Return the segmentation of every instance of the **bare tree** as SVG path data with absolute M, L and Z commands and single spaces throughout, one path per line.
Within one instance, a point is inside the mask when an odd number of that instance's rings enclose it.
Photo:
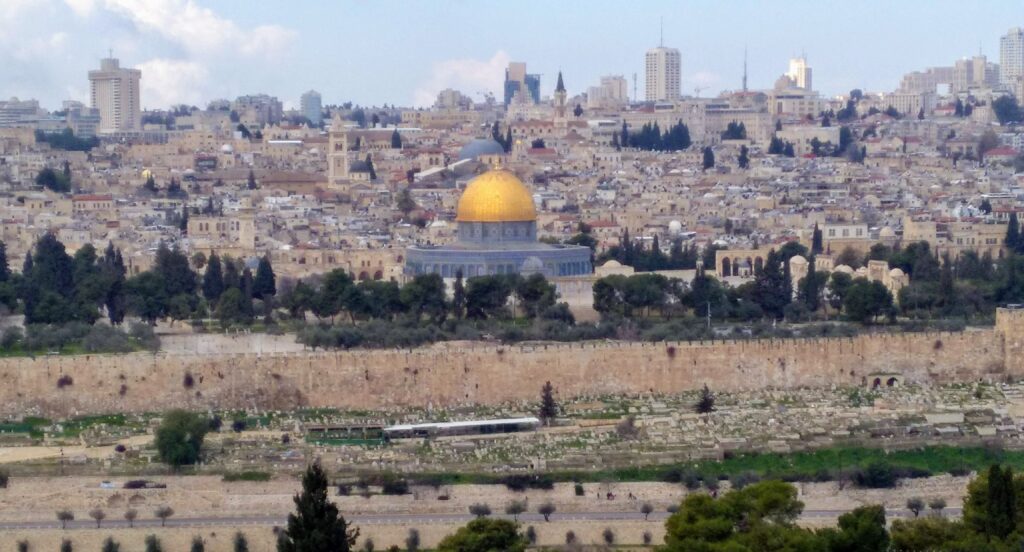
M 645 517 L 646 521 L 649 517 L 649 516 L 654 510 L 653 506 L 650 503 L 646 502 L 640 506 L 640 511 Z

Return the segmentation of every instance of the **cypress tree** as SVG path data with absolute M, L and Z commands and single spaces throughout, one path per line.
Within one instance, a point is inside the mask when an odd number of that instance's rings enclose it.
M 558 406 L 553 396 L 553 387 L 550 381 L 547 381 L 542 388 L 541 406 L 539 410 L 538 416 L 545 425 L 550 425 L 552 420 L 557 416 L 558 410 Z
M 203 278 L 202 289 L 203 296 L 212 304 L 215 304 L 224 290 L 225 286 L 220 259 L 215 252 L 210 255 Z
M 1021 244 L 1019 222 L 1016 213 L 1014 212 L 1010 214 L 1005 240 L 1004 243 L 1007 248 L 1013 251 L 1019 251 Z
M 466 299 L 465 288 L 463 280 L 463 274 L 461 270 L 456 271 L 456 278 L 453 287 L 453 295 L 452 308 L 453 314 L 457 320 L 461 320 L 465 313 Z
M 6 246 L 4 242 L 0 241 L 0 282 L 7 282 L 10 278 L 10 270 L 7 257 L 6 250 Z
M 260 260 L 257 269 L 253 286 L 253 296 L 260 299 L 264 299 L 268 297 L 276 295 L 276 278 L 270 261 L 269 254 L 265 254 Z
M 297 510 L 289 515 L 286 529 L 282 532 L 277 544 L 278 552 L 348 552 L 353 549 L 359 533 L 358 529 L 352 528 L 340 513 L 336 505 L 328 500 L 328 483 L 327 478 L 319 463 L 315 462 L 307 470 L 303 477 L 303 491 L 294 498 Z
M 823 237 L 822 232 L 819 227 L 817 223 L 815 223 L 812 238 L 811 254 L 814 255 L 819 254 L 823 252 Z
M 703 158 L 702 167 L 705 171 L 715 166 L 715 157 L 712 149 L 710 146 L 706 146 L 703 151 Z

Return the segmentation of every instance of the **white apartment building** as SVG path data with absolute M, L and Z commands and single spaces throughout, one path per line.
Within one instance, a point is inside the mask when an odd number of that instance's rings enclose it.
M 1000 82 L 1008 85 L 1014 82 L 1018 78 L 1024 77 L 1024 29 L 1017 27 L 1009 30 L 1007 34 L 1002 36 L 1000 40 Z
M 588 88 L 587 100 L 588 108 L 617 107 L 628 103 L 628 84 L 625 78 L 621 75 L 602 76 L 598 86 Z
M 645 58 L 645 100 L 651 102 L 666 101 L 674 101 L 680 98 L 681 84 L 681 56 L 678 49 L 661 46 L 647 50 Z
M 303 94 L 300 99 L 300 109 L 303 116 L 310 120 L 314 126 L 319 126 L 322 122 L 322 95 L 314 90 L 310 90 Z
M 793 58 L 789 60 L 789 67 L 786 76 L 792 80 L 796 87 L 810 91 L 812 88 L 812 69 L 808 64 L 806 58 L 801 56 L 797 58 Z
M 120 68 L 118 58 L 106 58 L 101 60 L 101 68 L 89 72 L 91 106 L 100 112 L 100 133 L 106 133 L 141 130 L 141 116 L 140 89 L 141 71 L 137 69 Z

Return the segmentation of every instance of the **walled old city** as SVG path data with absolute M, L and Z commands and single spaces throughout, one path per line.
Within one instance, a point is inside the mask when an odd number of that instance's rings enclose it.
M 0 3 L 0 130 L 0 551 L 254 552 L 635 550 L 673 552 L 1012 551 L 1024 544 L 1024 185 L 1024 35 L 1016 2 L 866 1 L 856 6 L 871 19 L 794 0 L 760 4 L 643 1 L 634 5 L 518 3 L 212 2 L 208 0 L 9 0 Z

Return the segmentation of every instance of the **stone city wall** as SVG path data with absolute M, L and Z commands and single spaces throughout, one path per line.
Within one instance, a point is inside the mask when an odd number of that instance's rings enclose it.
M 898 375 L 907 382 L 939 382 L 993 380 L 1024 376 L 1024 310 L 1000 311 L 995 328 L 959 332 L 880 334 L 843 338 L 782 339 L 656 343 L 597 342 L 505 346 L 451 343 L 410 350 L 373 350 L 289 353 L 207 354 L 169 353 L 148 354 L 51 356 L 0 359 L 0 415 L 39 414 L 46 415 L 158 411 L 175 407 L 195 409 L 329 407 L 352 409 L 473 405 L 536 400 L 542 383 L 550 380 L 560 397 L 682 392 L 707 385 L 718 392 L 755 389 L 869 385 L 882 374 Z

